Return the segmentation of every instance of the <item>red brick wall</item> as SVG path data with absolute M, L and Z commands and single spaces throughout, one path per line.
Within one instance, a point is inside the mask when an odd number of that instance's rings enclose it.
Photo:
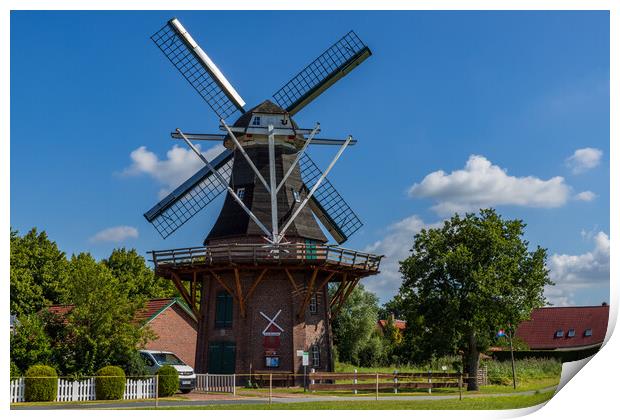
M 155 317 L 148 325 L 158 338 L 147 343 L 144 349 L 151 350 L 161 350 L 173 352 L 191 367 L 195 367 L 195 354 L 197 335 L 197 324 L 178 304 L 174 304 Z

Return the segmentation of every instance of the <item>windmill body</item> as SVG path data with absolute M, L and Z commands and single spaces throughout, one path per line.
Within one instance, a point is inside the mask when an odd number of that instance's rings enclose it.
M 222 193 L 226 194 L 221 212 L 210 231 L 201 233 L 204 246 L 152 252 L 156 273 L 172 281 L 197 317 L 199 326 L 195 370 L 200 373 L 234 373 L 243 374 L 273 372 L 300 373 L 302 361 L 296 351 L 309 351 L 312 365 L 316 370 L 334 370 L 330 322 L 361 278 L 378 273 L 381 257 L 329 244 L 319 222 L 339 245 L 362 226 L 361 221 L 328 180 L 327 175 L 346 148 L 357 143 L 351 136 L 338 140 L 317 137 L 319 125 L 311 129 L 300 128 L 291 117 L 369 56 L 371 52 L 352 31 L 327 50 L 273 95 L 274 101 L 267 100 L 246 112 L 242 98 L 176 18 L 151 37 L 154 42 L 219 117 L 221 134 L 189 134 L 177 129 L 171 137 L 184 141 L 204 163 L 204 167 L 146 213 L 145 217 L 165 239 Z M 325 170 L 321 170 L 308 155 L 308 147 L 338 146 L 336 156 Z M 227 150 L 211 161 L 206 161 L 193 141 L 221 141 Z M 329 283 L 335 284 L 335 293 L 328 295 Z

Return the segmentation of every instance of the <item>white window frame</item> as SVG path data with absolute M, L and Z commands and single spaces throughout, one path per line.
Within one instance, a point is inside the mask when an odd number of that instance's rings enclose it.
M 309 312 L 312 314 L 316 314 L 318 311 L 318 306 L 317 301 L 318 303 L 317 297 L 317 293 L 313 293 L 311 296 L 309 304 Z
M 239 199 L 243 200 L 245 195 L 245 188 L 243 187 L 239 187 L 241 188 L 237 188 L 236 193 L 239 198 Z
M 261 122 L 261 117 L 259 116 L 254 116 L 252 120 L 252 125 L 257 126 L 259 126 Z
M 312 366 L 315 367 L 320 367 L 320 349 L 319 345 L 314 344 L 316 345 L 311 346 L 311 350 Z

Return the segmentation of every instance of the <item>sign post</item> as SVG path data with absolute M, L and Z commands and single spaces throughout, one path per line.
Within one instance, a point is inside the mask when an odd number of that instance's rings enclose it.
M 307 392 L 307 367 L 309 364 L 309 354 L 307 351 L 303 351 L 302 356 L 302 364 L 304 368 L 304 392 Z

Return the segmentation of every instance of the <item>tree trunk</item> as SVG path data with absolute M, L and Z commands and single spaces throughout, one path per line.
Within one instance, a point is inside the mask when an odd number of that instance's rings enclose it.
M 476 337 L 474 332 L 471 332 L 469 336 L 469 341 L 467 350 L 463 357 L 464 359 L 465 371 L 467 375 L 467 391 L 479 391 L 477 376 L 479 365 L 479 358 L 480 354 L 478 350 Z

